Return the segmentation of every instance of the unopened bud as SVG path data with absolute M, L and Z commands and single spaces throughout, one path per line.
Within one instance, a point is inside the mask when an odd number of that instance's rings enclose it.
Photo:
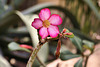
M 72 35 L 72 33 L 64 33 L 67 35 Z
M 62 32 L 65 33 L 67 30 L 65 27 Z
M 25 44 L 21 44 L 20 47 L 33 50 L 33 47 Z

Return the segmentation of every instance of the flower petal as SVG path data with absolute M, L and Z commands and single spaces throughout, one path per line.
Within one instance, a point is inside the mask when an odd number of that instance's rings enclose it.
M 57 37 L 59 33 L 59 30 L 57 26 L 50 25 L 48 29 L 49 35 L 53 38 Z
M 53 25 L 59 25 L 63 22 L 62 21 L 61 17 L 57 14 L 53 14 L 53 16 L 52 14 L 49 20 L 49 22 Z
M 32 26 L 37 29 L 41 28 L 42 26 L 42 21 L 38 18 L 34 19 L 34 21 L 32 22 Z
M 39 14 L 39 17 L 42 21 L 47 20 L 48 20 L 49 16 L 50 18 L 51 13 L 49 9 L 47 8 L 45 8 L 41 10 Z
M 41 29 L 40 27 L 39 33 L 42 38 L 43 39 L 47 37 L 48 35 L 48 33 L 47 28 L 43 27 Z

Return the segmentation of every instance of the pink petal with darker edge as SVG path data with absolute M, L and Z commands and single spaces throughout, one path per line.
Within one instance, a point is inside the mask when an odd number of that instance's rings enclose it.
M 32 21 L 32 26 L 37 29 L 41 28 L 42 26 L 42 22 L 39 18 L 35 18 L 33 22 Z
M 62 20 L 60 16 L 58 14 L 54 14 L 50 16 L 52 17 L 49 18 L 49 22 L 53 25 L 58 25 L 62 24 Z
M 49 35 L 53 38 L 57 37 L 59 33 L 59 28 L 56 26 L 50 25 L 48 29 Z
M 47 20 L 48 20 L 51 14 L 50 10 L 47 8 L 45 8 L 41 10 L 39 14 L 39 17 L 42 21 Z
M 41 29 L 40 27 L 39 33 L 43 40 L 45 38 L 49 35 L 47 29 L 48 28 L 43 27 Z

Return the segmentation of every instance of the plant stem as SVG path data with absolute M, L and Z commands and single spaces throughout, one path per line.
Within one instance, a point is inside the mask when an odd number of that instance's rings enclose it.
M 86 60 L 84 66 L 85 67 L 87 66 L 88 60 L 90 56 L 92 53 L 93 55 L 94 49 L 94 47 L 91 51 L 91 53 L 90 55 L 86 56 Z
M 42 45 L 37 45 L 37 46 L 32 53 L 29 59 L 26 67 L 32 67 L 34 61 L 36 57 L 38 52 L 40 49 Z
M 48 41 L 53 39 L 52 38 L 47 38 L 43 40 L 40 40 L 38 45 L 37 46 L 33 51 L 30 57 L 26 66 L 27 67 L 32 67 L 34 61 L 37 55 L 37 54 L 43 45 L 44 44 Z M 45 67 L 45 66 L 42 62 L 41 64 Z M 56 39 L 58 39 L 57 37 Z M 39 59 L 39 58 L 38 57 L 38 59 Z M 40 60 L 40 62 L 41 62 L 41 61 Z
M 87 66 L 88 60 L 90 55 L 88 56 L 86 56 L 86 60 L 84 66 L 85 67 Z
M 26 66 L 27 67 L 32 67 L 34 61 L 37 55 L 37 54 L 43 45 L 45 43 L 50 39 L 46 39 L 44 40 L 40 40 L 39 44 L 37 46 L 33 51 L 30 57 Z M 43 63 L 42 65 L 44 66 Z M 39 58 L 38 57 L 38 59 L 39 59 Z

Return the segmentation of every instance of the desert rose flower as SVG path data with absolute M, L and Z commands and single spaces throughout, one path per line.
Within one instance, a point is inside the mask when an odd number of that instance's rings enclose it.
M 42 38 L 43 39 L 50 35 L 53 39 L 54 38 L 58 36 L 59 32 L 59 28 L 56 26 L 59 25 L 63 22 L 62 21 L 61 17 L 57 14 L 52 14 L 51 16 L 51 13 L 49 9 L 47 8 L 45 8 L 41 10 L 39 14 L 39 18 L 35 18 L 33 22 L 32 21 L 32 25 L 35 29 L 39 29 L 39 34 Z

